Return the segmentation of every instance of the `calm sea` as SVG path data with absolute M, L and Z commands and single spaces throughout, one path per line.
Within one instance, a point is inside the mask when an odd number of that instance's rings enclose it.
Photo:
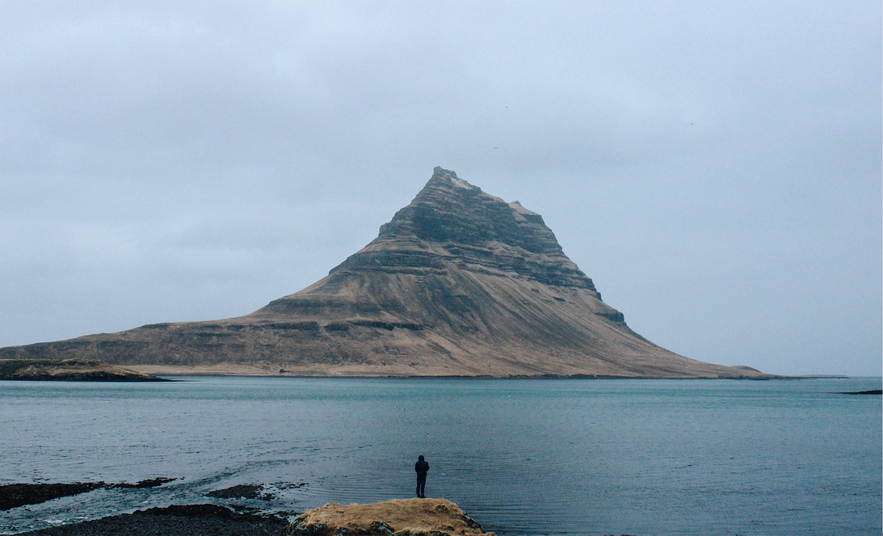
M 838 392 L 881 389 L 881 379 L 771 381 L 356 379 L 191 378 L 183 382 L 150 384 L 0 382 L 0 482 L 137 481 L 159 476 L 178 478 L 170 484 L 150 490 L 102 490 L 0 513 L 0 532 L 12 533 L 155 506 L 208 502 L 249 506 L 269 510 L 301 511 L 330 502 L 368 502 L 413 496 L 415 457 L 423 453 L 431 465 L 426 494 L 453 500 L 488 529 L 504 535 L 572 534 L 881 535 L 881 444 L 881 396 L 848 396 Z M 210 499 L 204 493 L 238 484 L 271 483 L 275 500 Z

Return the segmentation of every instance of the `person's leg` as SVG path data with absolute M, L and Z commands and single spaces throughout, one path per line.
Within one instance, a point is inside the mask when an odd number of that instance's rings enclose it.
M 424 498 L 426 477 L 424 476 L 422 477 L 418 477 L 417 496 L 422 498 L 423 496 Z

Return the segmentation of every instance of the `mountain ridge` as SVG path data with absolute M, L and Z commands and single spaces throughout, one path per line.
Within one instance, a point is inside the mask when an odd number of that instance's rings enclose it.
M 594 282 L 569 259 L 542 217 L 516 202 L 508 203 L 457 177 L 455 172 L 438 167 L 417 197 L 382 226 L 376 239 L 329 271 L 328 276 L 298 292 L 277 299 L 249 315 L 217 321 L 152 324 L 119 333 L 91 335 L 70 340 L 0 349 L 0 359 L 89 357 L 151 373 L 292 374 L 310 376 L 515 376 L 771 378 L 757 371 L 701 362 L 670 352 L 641 337 L 627 326 L 623 313 L 603 302 Z

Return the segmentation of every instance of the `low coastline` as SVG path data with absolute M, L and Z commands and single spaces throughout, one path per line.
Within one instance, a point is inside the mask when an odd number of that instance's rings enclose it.
M 196 534 L 210 534 L 218 536 L 254 535 L 258 536 L 281 535 L 297 512 L 257 513 L 247 508 L 243 511 L 222 505 L 203 503 L 150 508 L 72 523 L 67 523 L 16 533 L 22 535 L 61 536 L 109 536 L 123 534 L 142 536 L 186 536 Z M 96 490 L 131 489 L 155 488 L 177 480 L 173 478 L 157 477 L 133 483 L 81 482 L 57 483 L 24 483 L 0 485 L 0 512 L 44 503 L 54 500 L 88 493 Z M 229 499 L 254 497 L 261 494 L 263 485 L 240 485 L 207 493 L 206 497 Z
M 75 359 L 16 359 L 0 360 L 0 380 L 25 381 L 78 381 L 101 382 L 166 382 L 175 380 L 161 378 L 130 369 L 112 365 L 96 359 L 73 358 Z
M 332 503 L 300 513 L 292 512 L 257 513 L 253 508 L 233 507 L 204 503 L 150 508 L 96 519 L 64 524 L 18 533 L 31 536 L 110 536 L 121 534 L 141 536 L 187 536 L 195 534 L 209 534 L 221 536 L 239 536 L 244 535 L 271 536 L 497 536 L 492 532 L 485 532 L 481 525 L 452 502 L 442 499 L 394 499 L 382 502 L 344 505 Z M 32 484 L 15 484 L 0 486 L 0 511 L 88 492 L 99 489 L 156 487 L 175 479 L 157 478 L 133 484 L 82 483 Z M 206 497 L 229 498 L 254 496 L 262 491 L 263 485 L 239 485 L 209 493 Z
M 154 508 L 77 523 L 57 526 L 19 534 L 31 536 L 114 536 L 122 534 L 137 536 L 190 536 L 198 534 L 211 534 L 215 536 L 253 536 L 282 535 L 290 523 L 286 517 L 235 512 L 228 508 L 211 504 L 200 504 L 196 505 L 174 505 L 163 508 Z
M 811 375 L 789 376 L 764 373 L 750 367 L 742 366 L 730 367 L 745 371 L 745 375 L 733 376 L 634 375 L 577 374 L 555 374 L 551 373 L 495 375 L 481 374 L 460 375 L 441 372 L 417 374 L 410 372 L 396 371 L 338 370 L 318 367 L 300 367 L 295 370 L 263 366 L 226 363 L 208 366 L 158 365 L 130 365 L 123 367 L 106 363 L 96 359 L 0 359 L 0 380 L 33 381 L 139 382 L 165 382 L 178 381 L 182 377 L 251 377 L 321 379 L 328 378 L 357 379 L 449 379 L 578 380 L 629 380 L 633 379 L 664 380 L 720 379 L 725 380 L 759 380 L 849 379 L 846 375 Z

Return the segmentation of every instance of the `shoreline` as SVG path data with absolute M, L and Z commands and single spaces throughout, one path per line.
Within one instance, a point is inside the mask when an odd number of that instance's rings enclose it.
M 477 375 L 473 376 L 447 375 L 320 375 L 232 373 L 214 372 L 190 372 L 177 371 L 151 373 L 151 379 L 132 379 L 97 377 L 45 377 L 41 376 L 12 378 L 0 377 L 0 382 L 6 381 L 21 382 L 29 381 L 34 382 L 149 383 L 187 382 L 187 378 L 263 378 L 294 379 L 340 379 L 405 380 L 435 380 L 446 379 L 469 380 L 524 380 L 547 381 L 584 380 L 630 380 L 653 381 L 667 380 L 688 381 L 706 380 L 719 381 L 746 381 L 750 382 L 840 379 L 844 380 L 868 378 L 875 379 L 880 377 L 873 377 L 838 375 L 816 375 L 753 377 L 645 377 L 586 375 L 579 374 L 571 375 L 522 375 L 500 376 Z
M 235 504 L 224 505 L 205 503 L 153 507 L 89 520 L 46 521 L 53 526 L 37 528 L 28 527 L 16 534 L 31 536 L 111 536 L 121 534 L 141 536 L 187 536 L 195 534 L 211 534 L 215 536 L 429 536 L 494 536 L 494 532 L 485 532 L 480 523 L 469 516 L 458 505 L 445 499 L 420 497 L 343 505 L 333 502 L 302 512 L 279 510 L 270 512 Z M 100 489 L 131 488 L 155 488 L 176 479 L 159 477 L 132 484 L 125 483 L 85 482 L 45 484 L 12 484 L 0 486 L 0 511 L 7 511 L 86 493 Z M 241 484 L 203 494 L 205 496 L 225 499 L 242 498 L 264 498 L 265 484 Z M 21 530 L 14 526 L 6 526 L 12 531 Z
M 318 379 L 428 379 L 499 380 L 645 380 L 649 381 L 662 380 L 681 380 L 685 381 L 702 380 L 744 381 L 807 380 L 822 379 L 855 379 L 866 378 L 843 375 L 805 375 L 791 376 L 769 375 L 770 377 L 670 377 L 664 376 L 652 377 L 613 376 L 576 374 L 572 375 L 520 375 L 500 376 L 478 375 L 331 375 L 281 374 L 252 374 L 197 372 L 159 372 L 155 375 L 164 378 L 175 378 L 170 381 L 182 381 L 177 378 L 195 377 L 267 378 Z
M 826 374 L 784 375 L 764 373 L 747 366 L 735 366 L 730 368 L 743 371 L 745 375 L 622 375 L 577 373 L 505 374 L 447 374 L 442 372 L 415 374 L 407 370 L 346 370 L 335 370 L 319 367 L 298 367 L 292 370 L 261 365 L 226 364 L 209 366 L 159 365 L 135 364 L 122 366 L 109 364 L 96 359 L 0 359 L 0 381 L 67 381 L 90 382 L 161 382 L 180 381 L 179 377 L 259 377 L 282 378 L 411 379 L 419 378 L 438 379 L 491 379 L 500 380 L 513 379 L 544 380 L 621 380 L 630 379 L 653 380 L 750 380 L 754 381 L 824 379 L 852 379 L 847 375 Z
M 282 534 L 282 530 L 289 525 L 291 518 L 300 514 L 292 511 L 258 512 L 252 507 L 205 503 L 153 507 L 120 514 L 108 512 L 106 516 L 88 520 L 60 522 L 54 525 L 38 528 L 9 526 L 13 530 L 26 530 L 14 534 L 52 536 L 108 536 L 122 534 L 157 536 L 183 536 L 195 534 L 210 534 L 224 536 Z M 134 483 L 82 482 L 52 483 L 20 483 L 0 485 L 0 517 L 5 512 L 20 508 L 27 511 L 29 506 L 40 505 L 55 500 L 87 494 L 96 490 L 135 489 L 156 488 L 172 482 L 178 478 L 156 477 Z M 241 498 L 263 498 L 265 492 L 263 484 L 238 485 L 205 493 L 204 498 L 236 499 Z
M 49 483 L 17 483 L 0 485 L 0 512 L 24 506 L 39 504 L 60 498 L 78 495 L 99 489 L 141 489 L 157 487 L 176 480 L 176 478 L 157 477 L 150 479 L 146 479 L 133 484 L 124 482 L 118 483 L 107 483 L 103 481 L 93 482 Z
M 271 535 L 282 535 L 290 523 L 287 517 L 239 513 L 227 507 L 210 504 L 196 504 L 194 505 L 173 505 L 161 508 L 153 508 L 76 523 L 60 525 L 17 534 L 24 536 L 115 536 L 121 534 L 128 534 L 140 536 L 191 536 L 195 534 L 210 534 L 214 536 Z

